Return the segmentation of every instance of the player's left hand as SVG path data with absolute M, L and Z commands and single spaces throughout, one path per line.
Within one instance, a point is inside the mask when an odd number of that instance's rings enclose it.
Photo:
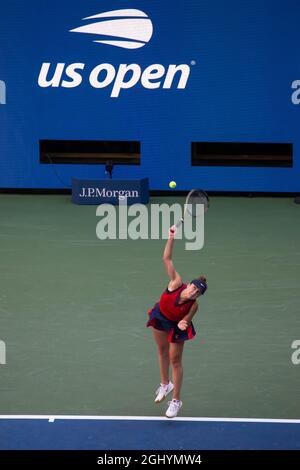
M 178 328 L 183 331 L 187 329 L 189 325 L 189 324 L 190 323 L 185 320 L 181 320 L 178 324 Z

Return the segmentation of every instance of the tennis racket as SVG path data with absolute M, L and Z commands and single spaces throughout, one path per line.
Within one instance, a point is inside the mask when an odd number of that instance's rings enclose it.
M 210 202 L 208 196 L 204 190 L 196 189 L 192 189 L 188 194 L 186 198 L 185 207 L 183 216 L 175 225 L 176 229 L 184 223 L 184 219 L 187 215 L 193 217 L 199 217 L 202 213 L 202 208 L 199 204 L 204 204 L 204 213 L 208 210 Z

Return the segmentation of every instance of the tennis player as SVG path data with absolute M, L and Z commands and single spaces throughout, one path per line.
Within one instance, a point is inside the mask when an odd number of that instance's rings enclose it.
M 147 325 L 153 327 L 154 338 L 157 345 L 161 380 L 160 385 L 156 392 L 155 404 L 163 401 L 169 393 L 173 391 L 173 396 L 172 401 L 168 402 L 168 408 L 165 415 L 170 418 L 176 417 L 182 405 L 180 398 L 180 394 L 183 376 L 182 357 L 184 345 L 185 341 L 193 338 L 196 333 L 192 321 L 192 319 L 198 308 L 197 298 L 205 293 L 207 287 L 206 278 L 202 276 L 187 283 L 183 283 L 181 277 L 175 269 L 172 260 L 172 254 L 176 227 L 174 226 L 169 229 L 169 237 L 166 244 L 163 257 L 164 264 L 170 281 L 166 289 L 162 294 L 159 302 L 148 312 L 149 318 Z M 171 363 L 173 384 L 169 379 L 169 367 Z

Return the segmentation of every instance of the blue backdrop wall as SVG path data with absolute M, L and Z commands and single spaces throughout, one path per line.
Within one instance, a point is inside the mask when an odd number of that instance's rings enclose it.
M 141 166 L 116 166 L 115 178 L 137 178 L 149 176 L 151 189 L 166 189 L 169 179 L 177 181 L 179 190 L 202 186 L 208 190 L 265 191 L 300 191 L 300 80 L 300 63 L 298 49 L 300 38 L 300 2 L 296 0 L 88 0 L 30 0 L 26 1 L 2 0 L 0 17 L 0 187 L 27 188 L 61 188 L 70 186 L 71 178 L 103 178 L 104 165 L 42 165 L 39 161 L 39 139 L 102 140 L 137 140 L 141 142 Z M 294 147 L 293 168 L 205 167 L 191 167 L 191 141 L 232 142 L 291 142 Z M 79 34 L 70 30 L 99 21 L 88 17 L 119 9 L 141 10 L 146 16 L 131 12 L 130 18 L 137 21 L 138 38 L 131 38 L 127 30 L 128 47 L 143 46 L 136 48 L 125 48 L 110 44 L 95 42 L 96 36 L 91 34 Z M 133 85 L 133 72 L 126 75 L 123 82 L 129 81 L 129 88 L 117 89 L 116 78 L 120 82 L 120 64 L 137 64 L 134 74 L 141 70 L 144 78 Z M 171 82 L 166 77 L 171 64 L 183 66 Z M 62 76 L 57 75 L 53 86 L 46 86 L 56 71 L 62 70 Z M 107 64 L 98 76 L 96 68 L 99 64 Z M 115 23 L 115 37 L 120 31 L 120 23 Z M 50 64 L 48 74 L 42 68 L 43 64 Z M 157 69 L 148 66 L 158 64 Z

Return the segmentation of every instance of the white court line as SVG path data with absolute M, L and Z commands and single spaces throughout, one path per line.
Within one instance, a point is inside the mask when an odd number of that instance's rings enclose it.
M 274 419 L 252 418 L 234 418 L 200 417 L 180 417 L 169 419 L 163 416 L 98 416 L 68 415 L 0 415 L 0 420 L 8 419 L 15 420 L 32 420 L 36 419 L 43 420 L 47 420 L 51 422 L 55 420 L 119 420 L 124 421 L 128 420 L 139 421 L 176 421 L 199 422 L 224 422 L 269 423 L 300 424 L 300 419 Z

